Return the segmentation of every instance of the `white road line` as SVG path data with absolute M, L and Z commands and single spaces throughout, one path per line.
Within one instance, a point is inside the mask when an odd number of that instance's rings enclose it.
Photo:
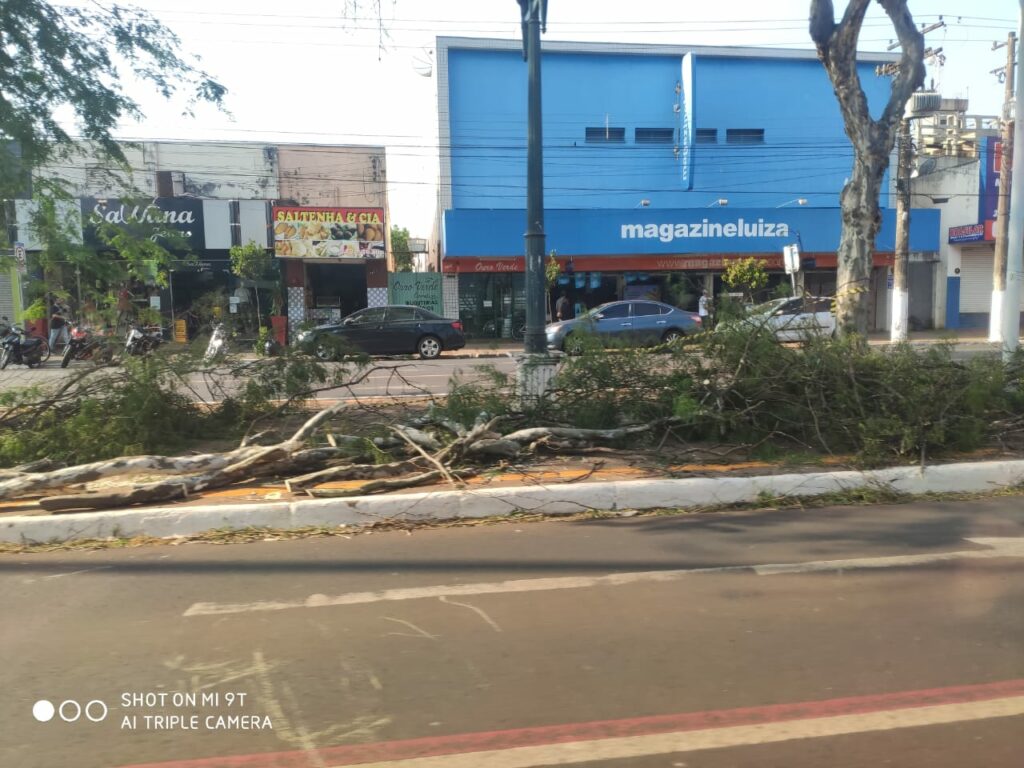
M 960 559 L 984 559 L 1008 557 L 1024 557 L 1024 538 L 974 538 L 966 540 L 987 549 L 903 556 L 875 557 L 786 564 L 772 564 L 620 573 L 595 576 L 552 577 L 463 584 L 437 585 L 350 593 L 332 596 L 316 594 L 302 600 L 278 602 L 272 601 L 226 604 L 203 602 L 195 603 L 184 612 L 184 616 L 214 615 L 307 608 L 315 608 L 408 600 L 445 598 L 465 596 L 592 588 L 633 584 L 674 582 L 695 575 L 751 571 L 761 576 L 914 566 Z
M 1024 714 L 1024 696 L 984 701 L 930 706 L 913 709 L 898 709 L 868 713 L 681 732 L 582 741 L 368 763 L 360 763 L 360 768 L 525 768 L 603 761 L 632 759 L 651 756 L 774 743 L 802 739 L 828 737 L 948 724 L 1020 715 Z

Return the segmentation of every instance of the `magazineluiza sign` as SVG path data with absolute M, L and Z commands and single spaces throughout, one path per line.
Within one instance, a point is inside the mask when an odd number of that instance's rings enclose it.
M 117 199 L 104 200 L 84 197 L 81 202 L 84 235 L 87 243 L 98 244 L 97 227 L 104 224 L 130 229 L 138 229 L 141 234 L 155 241 L 172 233 L 184 238 L 190 248 L 201 251 L 204 247 L 205 239 L 202 200 L 191 198 L 153 198 L 147 202 L 125 201 Z
M 761 217 L 754 221 L 747 221 L 741 217 L 732 222 L 712 222 L 705 218 L 701 222 L 677 223 L 622 224 L 620 232 L 621 239 L 656 239 L 664 243 L 672 242 L 677 239 L 734 238 L 759 238 L 790 237 L 789 223 L 767 221 Z

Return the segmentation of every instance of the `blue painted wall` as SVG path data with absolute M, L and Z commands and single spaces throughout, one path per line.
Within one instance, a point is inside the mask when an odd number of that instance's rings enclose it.
M 839 189 L 850 170 L 852 156 L 828 78 L 818 61 L 694 57 L 692 78 L 677 97 L 676 84 L 684 80 L 682 56 L 545 53 L 543 63 L 545 202 L 547 208 L 633 208 L 642 198 L 661 208 L 703 207 L 723 196 L 735 207 L 772 207 L 801 196 L 818 206 L 837 205 Z M 524 208 L 525 201 L 526 117 L 526 66 L 519 51 L 448 50 L 453 208 Z M 673 144 L 636 144 L 635 128 L 673 128 L 677 143 L 688 134 L 691 129 L 717 128 L 719 144 L 681 146 L 677 157 Z M 880 112 L 888 93 L 888 79 L 875 77 L 872 65 L 861 65 L 861 76 L 874 114 Z M 606 125 L 625 128 L 625 143 L 606 145 L 585 143 L 585 128 Z M 764 128 L 765 145 L 739 146 L 725 144 L 727 128 Z M 692 173 L 687 174 L 686 163 L 692 159 Z
M 957 275 L 947 276 L 947 289 L 946 308 L 945 327 L 948 329 L 956 329 L 960 327 L 960 315 L 959 311 L 960 301 L 960 282 L 961 278 Z

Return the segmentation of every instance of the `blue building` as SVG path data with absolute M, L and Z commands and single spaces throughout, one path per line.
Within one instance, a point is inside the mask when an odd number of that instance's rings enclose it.
M 854 157 L 830 83 L 813 50 L 544 42 L 543 51 L 543 129 L 547 247 L 564 267 L 554 292 L 566 290 L 580 307 L 614 299 L 648 296 L 691 308 L 703 287 L 722 292 L 721 273 L 730 259 L 754 254 L 766 260 L 775 282 L 782 282 L 782 248 L 798 242 L 804 255 L 803 289 L 819 295 L 835 291 L 835 254 L 841 225 L 837 199 Z M 442 271 L 446 274 L 446 312 L 458 312 L 471 333 L 501 336 L 518 327 L 524 310 L 523 233 L 525 229 L 527 76 L 519 41 L 439 37 L 437 47 L 441 160 L 438 222 Z M 874 326 L 886 327 L 894 222 L 886 192 L 872 284 Z M 888 97 L 889 80 L 875 75 L 875 65 L 896 60 L 893 54 L 863 55 L 860 76 L 873 114 L 879 115 Z M 936 254 L 939 245 L 937 211 L 912 216 L 911 248 L 919 254 Z

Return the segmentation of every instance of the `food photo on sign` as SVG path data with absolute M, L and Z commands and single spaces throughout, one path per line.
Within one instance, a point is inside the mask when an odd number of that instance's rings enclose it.
M 288 207 L 273 209 L 275 254 L 280 257 L 316 259 L 349 258 L 383 258 L 385 253 L 384 242 L 383 209 L 315 208 Z

